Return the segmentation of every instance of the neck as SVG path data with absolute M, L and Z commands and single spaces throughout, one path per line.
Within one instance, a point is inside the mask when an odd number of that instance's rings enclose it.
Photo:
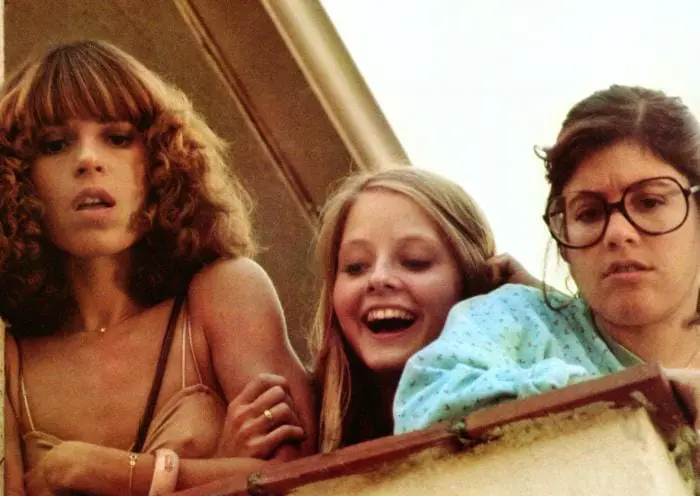
M 624 326 L 606 320 L 595 314 L 595 324 L 606 332 L 619 343 L 646 362 L 657 362 L 664 367 L 671 368 L 682 368 L 690 366 L 696 366 L 700 364 L 700 326 L 691 323 L 693 315 L 686 312 L 676 312 L 673 316 L 650 324 L 634 326 Z
M 128 251 L 115 257 L 101 257 L 89 259 L 79 259 L 73 258 L 68 261 L 68 275 L 77 305 L 77 310 L 76 314 L 69 324 L 71 330 L 94 331 L 112 326 L 139 312 L 139 307 L 128 292 L 128 275 L 130 271 L 130 259 Z

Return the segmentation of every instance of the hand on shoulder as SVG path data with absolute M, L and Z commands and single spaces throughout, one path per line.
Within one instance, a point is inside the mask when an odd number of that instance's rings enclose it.
M 508 253 L 503 253 L 490 258 L 487 262 L 491 269 L 494 284 L 499 285 L 509 283 L 522 284 L 538 288 L 542 286 L 542 282 L 530 274 L 518 260 Z

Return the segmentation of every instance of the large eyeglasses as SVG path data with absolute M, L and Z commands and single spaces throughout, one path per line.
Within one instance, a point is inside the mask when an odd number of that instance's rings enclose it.
M 672 232 L 682 226 L 688 217 L 689 207 L 689 197 L 700 190 L 699 184 L 685 189 L 676 179 L 669 177 L 658 177 L 642 180 L 631 184 L 624 190 L 621 200 L 615 203 L 607 203 L 601 194 L 590 192 L 581 192 L 568 197 L 562 195 L 552 198 L 548 204 L 544 219 L 553 237 L 562 245 L 569 248 L 584 248 L 592 246 L 599 242 L 603 237 L 613 211 L 618 210 L 638 230 L 649 235 L 660 235 Z

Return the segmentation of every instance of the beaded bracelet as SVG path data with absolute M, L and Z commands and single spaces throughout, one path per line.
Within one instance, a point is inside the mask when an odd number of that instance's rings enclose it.
M 174 492 L 177 483 L 179 468 L 179 458 L 176 452 L 170 449 L 164 448 L 156 450 L 156 459 L 152 481 L 148 496 L 160 496 Z

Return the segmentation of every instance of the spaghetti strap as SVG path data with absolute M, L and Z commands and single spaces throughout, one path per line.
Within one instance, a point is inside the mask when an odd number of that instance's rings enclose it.
M 181 342 L 181 376 L 182 384 L 181 386 L 183 390 L 187 386 L 186 371 L 186 341 L 187 327 L 186 323 L 189 319 L 187 315 L 186 316 L 185 321 L 182 326 L 181 333 L 182 337 Z M 186 314 L 188 313 L 185 311 Z
M 191 320 L 189 314 L 190 313 L 186 313 L 186 320 L 185 324 L 190 346 L 190 349 L 194 365 L 198 380 L 198 384 L 202 384 L 203 382 L 197 359 L 194 350 L 191 326 Z
M 191 327 L 191 320 L 188 312 L 185 309 L 182 328 L 181 349 L 181 368 L 182 388 L 187 387 L 187 371 L 186 366 L 188 342 L 189 342 L 190 353 L 198 380 L 197 384 L 202 384 L 202 377 L 194 351 L 193 341 Z
M 29 406 L 23 374 L 20 371 L 20 389 L 23 401 L 24 406 L 31 431 L 36 431 L 35 427 Z
M 187 292 L 186 286 L 183 291 L 175 297 L 162 343 L 154 377 L 141 420 L 140 420 L 135 443 L 132 445 L 132 450 L 137 453 L 141 451 L 145 442 L 149 427 L 152 421 L 159 393 L 162 385 L 164 373 L 180 314 Z

